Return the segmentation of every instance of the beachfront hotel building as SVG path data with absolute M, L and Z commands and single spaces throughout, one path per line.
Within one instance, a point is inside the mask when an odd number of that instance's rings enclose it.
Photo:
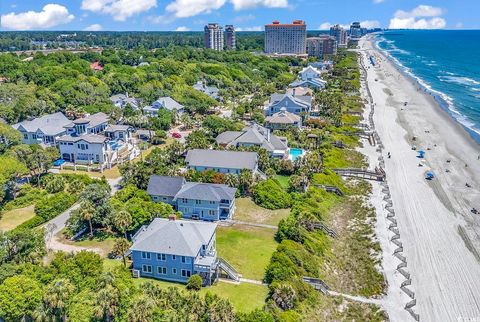
M 313 57 L 317 57 L 321 58 L 325 55 L 335 55 L 337 52 L 337 42 L 334 36 L 323 35 L 325 36 L 307 38 L 306 43 L 306 50 L 308 55 Z
M 361 37 L 362 35 L 362 29 L 360 23 L 361 22 L 353 22 L 350 27 L 350 38 L 357 39 Z
M 281 24 L 279 21 L 275 21 L 270 24 L 265 25 L 265 53 L 270 54 L 293 54 L 297 55 L 302 54 L 306 54 L 306 35 L 307 35 L 305 22 L 300 20 L 296 20 L 289 24 Z
M 345 48 L 347 45 L 347 31 L 337 24 L 337 25 L 332 26 L 330 29 L 330 36 L 336 37 L 335 38 L 337 43 L 337 47 L 341 48 Z
M 214 50 L 221 51 L 224 49 L 224 36 L 222 28 L 218 23 L 208 23 L 204 28 L 204 38 L 205 48 Z
M 235 29 L 233 25 L 226 25 L 225 28 L 225 33 L 226 49 L 229 50 L 234 50 L 236 47 L 236 38 Z

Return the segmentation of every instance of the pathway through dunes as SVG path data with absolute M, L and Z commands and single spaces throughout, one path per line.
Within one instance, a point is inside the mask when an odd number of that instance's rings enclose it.
M 480 319 L 480 262 L 477 258 L 476 250 L 480 244 L 478 236 L 480 218 L 474 218 L 469 210 L 480 201 L 480 163 L 477 159 L 480 148 L 469 136 L 440 109 L 431 98 L 395 69 L 393 65 L 372 48 L 372 42 L 363 40 L 360 44 L 366 67 L 369 55 L 375 56 L 376 67 L 369 66 L 367 80 L 375 106 L 374 123 L 386 151 L 391 152 L 392 158 L 385 158 L 385 168 L 404 250 L 412 280 L 412 289 L 417 300 L 416 311 L 424 321 L 453 321 L 473 319 Z M 413 135 L 417 137 L 416 144 L 427 150 L 425 167 L 418 167 L 419 159 L 411 148 Z M 434 171 L 436 178 L 431 181 L 424 180 L 425 172 L 430 170 Z M 471 182 L 472 188 L 466 188 L 464 182 Z M 384 253 L 385 258 L 391 254 Z M 408 101 L 408 107 L 403 106 Z

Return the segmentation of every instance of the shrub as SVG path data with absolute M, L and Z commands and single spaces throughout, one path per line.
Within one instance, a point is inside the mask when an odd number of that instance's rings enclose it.
M 59 176 L 55 176 L 52 180 L 48 181 L 48 182 L 45 186 L 46 191 L 53 194 L 54 193 L 56 193 L 64 191 L 65 187 L 65 182 L 63 178 Z
M 37 215 L 32 218 L 24 222 L 15 228 L 15 230 L 29 229 L 34 228 L 41 225 L 42 224 L 46 221 L 45 219 Z
M 76 200 L 76 196 L 63 192 L 61 192 L 50 196 L 45 197 L 41 200 L 35 205 L 35 213 L 46 221 L 53 218 L 57 216 L 70 207 L 74 204 Z
M 291 196 L 285 191 L 282 188 L 276 181 L 271 179 L 267 179 L 267 180 L 259 183 L 255 188 L 253 192 L 253 199 L 255 203 L 265 208 L 270 209 L 280 209 L 287 208 L 291 206 Z
M 201 289 L 202 285 L 203 282 L 201 277 L 197 274 L 194 274 L 189 278 L 187 283 L 186 288 L 190 290 L 198 291 Z

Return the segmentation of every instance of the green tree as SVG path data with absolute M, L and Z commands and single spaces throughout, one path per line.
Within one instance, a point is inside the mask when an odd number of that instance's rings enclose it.
M 127 239 L 127 235 L 128 227 L 133 223 L 131 214 L 127 211 L 123 210 L 119 210 L 121 211 L 116 212 L 113 217 L 113 223 L 117 230 L 125 235 L 125 239 Z
M 89 228 L 89 232 L 91 239 L 93 236 L 93 229 L 92 220 L 95 214 L 95 209 L 92 203 L 88 201 L 83 201 L 79 209 L 79 212 L 82 219 L 88 222 Z
M 111 252 L 117 256 L 121 256 L 123 261 L 124 266 L 126 267 L 126 260 L 125 255 L 129 248 L 131 244 L 127 239 L 123 238 L 118 238 L 115 242 L 115 243 L 113 247 L 113 251 Z
M 277 306 L 283 310 L 289 310 L 293 308 L 297 297 L 295 291 L 291 285 L 283 283 L 284 284 L 275 285 L 271 287 L 273 289 L 271 297 Z
M 65 187 L 65 183 L 64 179 L 60 176 L 54 176 L 52 180 L 51 180 L 46 184 L 45 189 L 50 193 L 55 193 L 59 192 L 64 191 Z
M 153 320 L 153 316 L 155 308 L 155 304 L 153 300 L 149 297 L 144 295 L 141 295 L 135 298 L 134 298 L 128 311 L 128 321 L 133 322 L 148 322 Z
M 201 289 L 203 281 L 202 280 L 201 276 L 197 274 L 194 274 L 188 279 L 186 287 L 189 290 L 199 291 Z
M 4 153 L 6 150 L 15 145 L 21 144 L 22 140 L 22 136 L 20 132 L 10 126 L 11 125 L 5 124 L 0 122 L 0 154 Z
M 0 317 L 4 318 L 7 321 L 18 321 L 25 320 L 27 317 L 31 316 L 35 308 L 39 305 L 43 295 L 40 283 L 30 277 L 23 275 L 17 275 L 7 278 L 0 286 Z
M 60 318 L 65 322 L 67 318 L 67 311 L 71 296 L 73 295 L 74 290 L 74 286 L 66 279 L 59 278 L 55 280 L 50 283 L 45 292 L 43 299 L 46 308 L 52 312 L 56 316 Z
M 212 141 L 213 141 L 211 137 L 210 137 L 202 130 L 193 130 L 186 138 L 186 145 L 187 149 L 208 149 L 210 146 Z
M 97 318 L 104 319 L 108 322 L 116 315 L 119 309 L 120 299 L 120 295 L 118 289 L 111 284 L 107 284 L 106 286 L 100 289 L 97 293 L 95 298 L 95 302 L 94 313 Z

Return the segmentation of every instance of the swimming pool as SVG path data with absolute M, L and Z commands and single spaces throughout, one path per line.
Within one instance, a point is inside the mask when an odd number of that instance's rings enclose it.
M 297 158 L 302 156 L 303 154 L 303 150 L 298 148 L 291 148 L 290 151 L 289 155 L 289 159 L 294 162 Z

